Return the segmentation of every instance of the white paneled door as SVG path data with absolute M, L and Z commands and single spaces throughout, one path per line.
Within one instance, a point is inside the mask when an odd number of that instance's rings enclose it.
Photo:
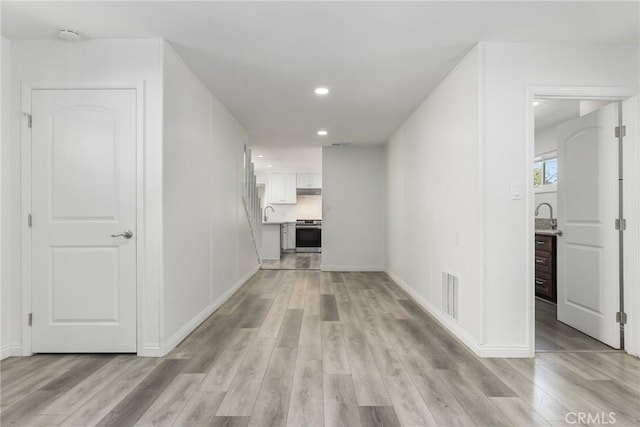
M 77 352 L 136 352 L 136 91 L 132 89 L 32 90 L 32 308 L 33 314 L 32 351 L 36 353 Z
M 619 272 L 618 233 L 614 226 L 618 214 L 618 143 L 613 131 L 618 122 L 618 103 L 614 103 L 558 127 L 558 227 L 564 234 L 558 238 L 557 282 L 557 311 L 559 320 L 597 339 L 614 348 L 620 348 L 620 329 L 615 317 L 619 306 Z

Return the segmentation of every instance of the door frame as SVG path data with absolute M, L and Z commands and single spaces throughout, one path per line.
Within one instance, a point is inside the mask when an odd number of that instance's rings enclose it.
M 561 86 L 534 86 L 526 88 L 525 104 L 525 126 L 526 136 L 525 163 L 528 167 L 532 164 L 535 154 L 534 99 L 538 97 L 565 99 L 585 99 L 623 101 L 639 94 L 636 89 L 629 87 L 583 87 Z M 640 257 L 640 235 L 637 226 L 634 233 L 630 232 L 625 235 L 625 249 L 623 255 L 625 269 L 624 274 L 625 286 L 624 290 L 625 302 L 625 310 L 631 320 L 625 326 L 625 351 L 636 355 L 640 354 L 640 342 L 632 338 L 640 333 L 640 326 L 633 323 L 632 309 L 640 306 L 640 286 L 638 272 L 628 267 Z M 533 175 L 528 168 L 525 179 L 525 204 L 527 225 L 525 238 L 527 247 L 526 254 L 526 268 L 528 339 L 529 357 L 535 357 L 535 285 L 534 247 L 535 197 Z M 625 194 L 634 195 L 635 200 L 625 200 L 627 223 L 637 224 L 640 217 L 640 186 L 636 180 L 625 179 Z M 625 164 L 625 172 L 640 168 L 640 150 L 636 147 L 639 139 L 636 132 L 635 143 L 630 144 L 636 151 L 624 157 L 630 161 Z M 639 117 L 635 116 L 630 119 L 623 117 L 637 129 Z M 635 138 L 632 134 L 626 138 Z
M 31 148 L 32 132 L 28 125 L 27 114 L 31 114 L 32 110 L 31 99 L 33 90 L 91 90 L 110 89 L 135 90 L 136 94 L 136 231 L 136 350 L 139 355 L 143 347 L 143 330 L 144 274 L 146 262 L 145 254 L 144 187 L 144 81 L 117 81 L 103 82 L 69 81 L 60 82 L 52 81 L 44 81 L 26 82 L 22 81 L 21 86 L 21 213 L 21 322 L 22 356 L 32 356 L 32 330 L 28 323 L 28 316 L 32 308 L 32 283 L 31 279 L 32 259 L 31 229 L 28 224 L 28 216 L 31 212 L 32 184 L 32 172 L 31 168 L 32 152 Z

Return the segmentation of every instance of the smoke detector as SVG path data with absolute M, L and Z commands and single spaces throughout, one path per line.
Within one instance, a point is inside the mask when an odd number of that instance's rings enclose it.
M 80 40 L 80 34 L 72 30 L 67 29 L 63 29 L 58 32 L 57 37 L 62 40 L 71 42 Z

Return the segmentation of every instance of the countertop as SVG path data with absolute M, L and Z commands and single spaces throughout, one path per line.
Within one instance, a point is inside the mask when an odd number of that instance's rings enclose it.
M 277 224 L 295 224 L 298 222 L 295 220 L 291 221 L 262 221 L 263 226 L 264 225 Z
M 552 236 L 558 236 L 559 232 L 559 230 L 549 229 L 536 229 L 534 234 L 538 234 Z

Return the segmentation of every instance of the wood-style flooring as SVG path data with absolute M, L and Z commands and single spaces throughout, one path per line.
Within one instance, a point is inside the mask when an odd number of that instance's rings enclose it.
M 2 391 L 0 422 L 2 426 L 173 426 L 456 426 L 491 425 L 504 426 L 568 426 L 578 413 L 614 414 L 616 425 L 637 426 L 640 414 L 640 361 L 623 353 L 603 352 L 541 353 L 534 359 L 481 359 L 474 356 L 382 273 L 328 273 L 324 272 L 261 270 L 193 333 L 165 358 L 140 358 L 130 355 L 39 355 L 27 358 L 9 358 L 1 363 Z
M 535 307 L 535 316 L 536 339 L 535 343 L 537 352 L 557 352 L 596 351 L 616 351 L 605 344 L 557 320 L 557 305 L 552 303 L 536 298 Z
M 284 270 L 320 270 L 321 266 L 321 253 L 306 253 L 284 252 L 279 260 L 263 260 L 261 269 Z

